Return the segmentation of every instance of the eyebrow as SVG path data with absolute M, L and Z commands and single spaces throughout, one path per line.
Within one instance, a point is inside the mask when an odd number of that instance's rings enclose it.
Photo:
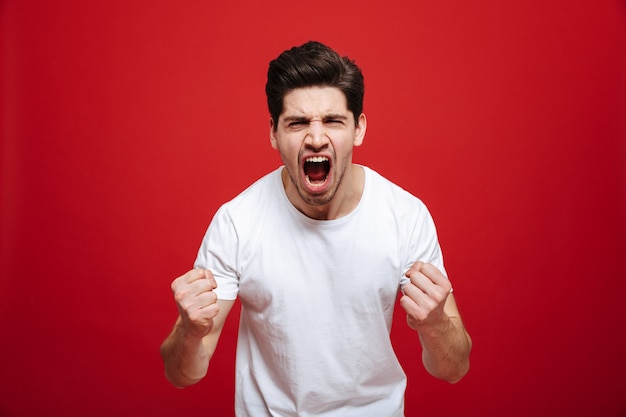
M 347 116 L 342 114 L 338 114 L 330 113 L 331 114 L 327 114 L 322 117 L 322 121 L 335 120 L 348 120 Z M 312 120 L 308 117 L 304 116 L 297 116 L 293 115 L 295 116 L 287 116 L 283 118 L 284 122 L 299 122 L 308 121 Z

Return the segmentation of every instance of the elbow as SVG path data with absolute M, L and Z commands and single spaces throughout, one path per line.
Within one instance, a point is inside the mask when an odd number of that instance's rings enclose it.
M 430 375 L 437 379 L 447 382 L 451 384 L 455 384 L 459 382 L 466 376 L 469 371 L 469 361 L 462 364 L 458 364 L 454 366 L 443 369 L 433 369 L 426 366 L 426 369 Z
M 461 367 L 459 367 L 455 373 L 452 373 L 443 378 L 442 379 L 451 384 L 456 384 L 462 380 L 467 374 L 469 371 L 470 366 L 469 365 L 469 361 L 467 361 L 467 364 Z
M 163 361 L 165 379 L 172 385 L 177 388 L 180 389 L 196 384 L 204 378 L 207 373 L 207 368 L 193 371 L 193 373 L 185 372 L 184 368 L 180 362 L 175 360 L 169 355 L 166 348 L 162 347 L 161 350 L 161 354 Z
M 167 372 L 165 372 L 165 377 L 168 382 L 175 388 L 180 389 L 187 388 L 185 387 L 189 386 L 188 384 L 184 384 L 169 376 Z
M 176 388 L 181 389 L 194 385 L 201 381 L 203 377 L 193 378 L 188 377 L 179 373 L 174 373 L 168 372 L 167 367 L 164 373 L 167 381 Z

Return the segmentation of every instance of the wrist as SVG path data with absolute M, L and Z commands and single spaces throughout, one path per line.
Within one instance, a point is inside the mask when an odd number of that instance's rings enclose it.
M 429 321 L 416 324 L 413 328 L 417 331 L 420 336 L 424 336 L 432 338 L 436 338 L 441 336 L 449 332 L 454 325 L 450 317 L 444 314 L 435 320 L 429 320 Z
M 174 331 L 183 344 L 190 346 L 196 345 L 202 342 L 202 340 L 209 332 L 204 329 L 199 329 L 196 327 L 189 325 L 185 325 L 181 319 L 176 325 Z

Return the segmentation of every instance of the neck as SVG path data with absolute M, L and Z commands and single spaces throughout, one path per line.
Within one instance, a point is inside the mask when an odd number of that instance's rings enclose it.
M 287 170 L 283 168 L 282 175 L 283 185 L 290 201 L 297 209 L 308 217 L 317 220 L 334 220 L 346 216 L 354 210 L 360 201 L 363 192 L 365 179 L 365 174 L 363 168 L 357 165 L 351 164 L 344 174 L 340 185 L 331 201 L 323 205 L 314 205 L 306 203 L 300 196 L 288 176 Z

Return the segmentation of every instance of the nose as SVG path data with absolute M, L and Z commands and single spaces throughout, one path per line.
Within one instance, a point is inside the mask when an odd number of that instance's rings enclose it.
M 315 148 L 318 149 L 324 146 L 328 142 L 328 138 L 326 134 L 326 129 L 325 129 L 322 121 L 318 120 L 314 120 L 310 121 L 309 126 L 305 140 L 306 143 Z

